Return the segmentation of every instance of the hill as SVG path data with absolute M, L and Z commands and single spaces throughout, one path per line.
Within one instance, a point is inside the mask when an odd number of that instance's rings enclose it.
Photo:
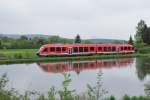
M 111 39 L 82 39 L 82 42 L 85 43 L 126 43 L 126 41 L 125 40 Z M 42 38 L 47 39 L 47 38 L 53 36 L 51 35 L 34 34 L 25 34 L 22 36 L 26 36 L 28 39 L 32 39 L 36 37 L 38 38 Z M 18 39 L 23 35 L 18 34 L 20 35 L 16 34 L 0 34 L 0 38 L 5 37 L 11 38 L 14 39 Z M 60 37 L 60 39 L 66 39 L 68 38 L 64 38 Z M 69 39 L 69 38 L 67 39 L 73 41 L 73 39 Z

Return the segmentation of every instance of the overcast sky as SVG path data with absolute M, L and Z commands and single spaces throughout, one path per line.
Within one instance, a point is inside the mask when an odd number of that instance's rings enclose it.
M 40 34 L 59 35 L 63 37 L 73 38 L 77 35 L 75 34 L 80 34 L 82 39 L 83 38 L 103 38 L 124 39 L 128 39 L 130 35 L 134 36 L 135 32 L 135 28 L 139 20 L 142 19 L 149 25 L 150 25 L 150 1 L 148 0 L 0 0 L 0 33 L 9 34 Z

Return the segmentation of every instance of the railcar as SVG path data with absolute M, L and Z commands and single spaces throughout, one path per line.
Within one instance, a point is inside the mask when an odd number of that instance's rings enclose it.
M 95 54 L 103 54 L 118 53 L 134 53 L 135 51 L 134 47 L 132 45 L 128 44 L 46 44 L 41 47 L 37 53 L 38 56 L 44 56 L 59 55 L 80 55 Z

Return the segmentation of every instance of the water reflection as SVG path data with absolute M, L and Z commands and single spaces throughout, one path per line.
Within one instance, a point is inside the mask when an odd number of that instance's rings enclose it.
M 126 67 L 131 64 L 133 63 L 134 59 L 130 58 L 131 59 L 120 59 L 104 60 L 95 60 L 89 61 L 91 60 L 87 61 L 72 61 L 58 62 L 42 63 L 37 63 L 37 64 L 44 72 L 55 73 L 62 73 L 67 72 L 74 71 L 78 73 L 79 73 L 83 70 L 94 70 L 99 68 L 102 69 L 100 68 L 106 69 L 117 68 Z
M 7 73 L 7 74 L 9 78 L 10 82 L 8 85 L 13 87 L 20 92 L 23 93 L 28 90 L 35 90 L 39 91 L 44 94 L 47 94 L 48 88 L 54 86 L 57 91 L 59 90 L 63 92 L 65 90 L 62 84 L 65 80 L 63 74 L 70 74 L 69 80 L 70 79 L 71 79 L 70 84 L 67 91 L 71 91 L 75 89 L 76 91 L 72 93 L 84 94 L 84 92 L 91 92 L 90 95 L 95 98 L 102 98 L 100 94 L 103 94 L 102 90 L 103 88 L 107 90 L 109 92 L 105 95 L 112 95 L 116 97 L 116 98 L 120 98 L 127 94 L 131 96 L 136 96 L 145 95 L 145 92 L 149 97 L 150 93 L 150 87 L 149 83 L 150 77 L 150 59 L 146 58 L 127 58 L 125 59 L 111 59 L 95 60 L 73 61 L 62 61 L 56 62 L 52 61 L 45 63 L 44 62 L 28 64 L 21 64 L 5 65 L 1 65 L 0 70 L 0 75 L 1 77 L 2 73 Z M 84 95 L 80 95 L 84 97 L 81 98 L 85 98 Z M 53 90 L 53 88 L 50 89 Z
M 146 58 L 137 58 L 136 61 L 136 70 L 138 78 L 143 81 L 144 80 L 146 76 L 150 75 L 150 59 Z

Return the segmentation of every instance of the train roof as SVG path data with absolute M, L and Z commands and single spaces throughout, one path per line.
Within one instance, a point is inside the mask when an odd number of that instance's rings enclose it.
M 107 46 L 105 45 L 110 46 L 133 46 L 129 44 L 116 44 L 108 43 L 104 43 L 102 44 L 46 44 L 42 46 L 46 47 L 48 46 L 52 47 L 50 46 L 57 47 L 66 47 L 79 46 Z

